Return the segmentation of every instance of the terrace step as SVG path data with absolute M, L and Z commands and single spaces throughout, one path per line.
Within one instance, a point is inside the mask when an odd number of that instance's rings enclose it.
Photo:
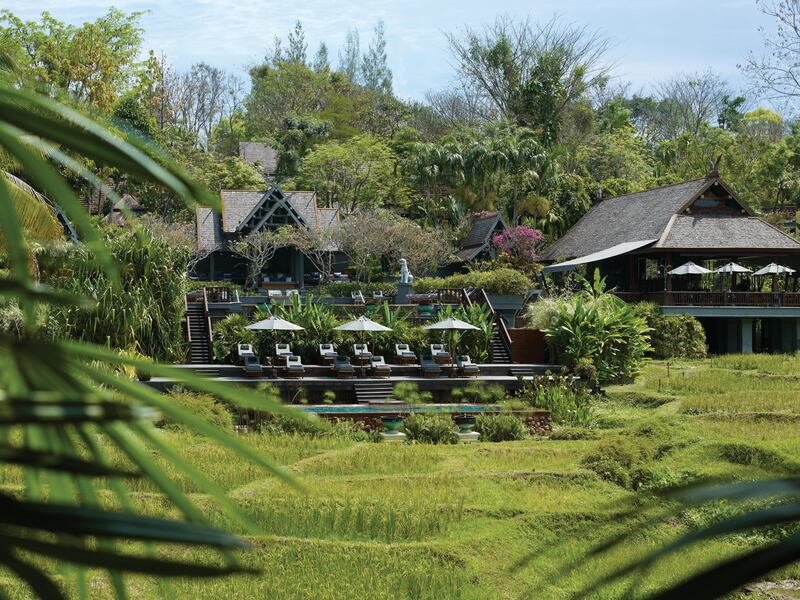
M 204 302 L 200 301 L 187 300 L 187 307 L 186 316 L 188 328 L 191 338 L 189 358 L 191 364 L 207 364 L 211 362 L 212 352 L 210 340 L 210 334 L 207 315 Z
M 510 375 L 517 377 L 517 376 L 530 377 L 536 375 L 535 367 L 527 367 L 523 366 L 515 367 L 517 366 L 509 368 Z
M 506 364 L 511 363 L 511 357 L 508 353 L 499 336 L 499 334 L 495 333 L 490 340 L 490 346 L 489 350 L 491 362 L 497 364 Z
M 358 381 L 354 383 L 355 394 L 357 402 L 362 403 L 390 403 L 393 391 L 393 386 L 390 382 L 382 381 Z

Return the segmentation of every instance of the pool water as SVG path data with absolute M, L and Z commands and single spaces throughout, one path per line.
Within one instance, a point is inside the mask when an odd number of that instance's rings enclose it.
M 483 412 L 490 411 L 497 411 L 498 407 L 494 405 L 460 404 L 434 404 L 416 405 L 386 404 L 384 405 L 323 405 L 301 406 L 301 410 L 317 414 L 348 414 L 355 413 L 362 414 L 369 413 L 384 414 L 388 412 L 396 412 L 400 413 L 419 412 L 430 413 L 434 412 L 447 413 Z

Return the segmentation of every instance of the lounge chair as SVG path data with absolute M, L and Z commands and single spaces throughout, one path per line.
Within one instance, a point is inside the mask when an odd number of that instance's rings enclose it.
M 245 364 L 245 357 L 255 355 L 253 348 L 251 344 L 241 343 L 237 345 L 237 352 L 238 362 L 241 366 Z
M 280 357 L 291 356 L 292 354 L 290 346 L 288 343 L 276 343 L 275 348 L 275 356 Z
M 283 296 L 283 292 L 280 290 L 271 289 L 266 291 L 269 298 L 280 298 Z
M 385 297 L 382 290 L 374 290 L 376 291 L 372 291 L 372 300 L 375 301 L 382 301 L 386 298 Z
M 469 355 L 458 355 L 456 358 L 458 374 L 465 377 L 477 376 L 480 374 L 480 370 L 478 366 L 472 362 Z
M 299 356 L 293 355 L 289 355 L 285 357 L 286 363 L 286 377 L 301 377 L 305 374 L 305 370 L 303 365 Z
M 257 377 L 263 375 L 263 368 L 258 359 L 254 354 L 244 355 L 242 370 L 243 369 L 245 376 Z
M 319 349 L 321 361 L 322 364 L 332 364 L 337 355 L 337 353 L 333 344 L 320 344 Z
M 351 297 L 353 301 L 354 304 L 362 304 L 362 305 L 366 303 L 363 293 L 360 289 L 359 291 L 355 291 L 351 292 Z
M 370 370 L 372 375 L 378 377 L 385 377 L 387 378 L 391 376 L 391 370 L 390 366 L 386 364 L 383 356 L 375 356 L 370 359 Z
M 357 361 L 363 364 L 365 364 L 369 362 L 373 355 L 369 352 L 367 344 L 354 344 L 354 356 Z
M 290 289 L 286 290 L 285 295 L 288 297 L 295 296 L 299 296 L 300 294 L 299 290 L 295 289 Z
M 397 359 L 399 364 L 415 364 L 417 361 L 417 357 L 415 353 L 410 350 L 409 344 L 396 344 L 395 346 Z
M 332 366 L 333 372 L 337 377 L 353 377 L 355 370 L 349 359 L 346 355 L 337 355 L 334 357 L 333 368 Z
M 423 377 L 436 377 L 441 375 L 441 369 L 432 355 L 422 355 L 420 363 L 420 372 Z
M 443 344 L 431 344 L 430 347 L 432 355 L 438 364 L 446 364 L 450 363 L 451 359 L 449 352 L 446 351 Z

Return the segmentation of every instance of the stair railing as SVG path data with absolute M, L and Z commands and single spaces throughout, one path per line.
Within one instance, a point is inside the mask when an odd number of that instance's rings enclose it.
M 184 311 L 185 319 L 184 319 L 186 327 L 187 341 L 190 348 L 191 346 L 192 338 L 191 334 L 191 330 L 190 317 L 188 310 L 188 304 L 187 295 L 184 295 Z
M 501 315 L 495 311 L 488 296 L 483 288 L 480 288 L 478 294 L 478 298 L 481 303 L 488 307 L 491 316 L 496 328 L 499 338 L 504 349 L 510 359 L 513 359 L 512 346 L 512 340 L 505 321 Z
M 210 315 L 208 305 L 208 300 L 206 292 L 206 288 L 203 288 L 203 294 L 204 312 L 206 320 L 207 330 L 207 336 L 209 355 L 211 356 L 213 347 L 212 342 L 212 331 Z

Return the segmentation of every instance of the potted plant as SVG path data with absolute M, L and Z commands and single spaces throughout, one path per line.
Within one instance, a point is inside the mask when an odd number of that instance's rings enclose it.
M 392 435 L 396 435 L 400 433 L 400 429 L 403 427 L 404 421 L 404 415 L 399 413 L 381 416 L 381 422 L 384 427 L 386 434 Z
M 459 433 L 465 434 L 466 433 L 472 433 L 473 430 L 476 424 L 476 416 L 469 414 L 460 414 L 454 416 L 453 420 L 456 425 L 459 429 Z

